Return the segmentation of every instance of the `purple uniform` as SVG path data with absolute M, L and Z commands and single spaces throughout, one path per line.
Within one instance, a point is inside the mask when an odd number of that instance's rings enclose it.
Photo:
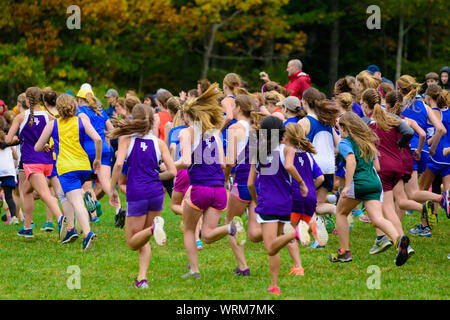
M 158 143 L 158 138 L 152 134 L 148 134 L 144 136 L 132 136 L 127 155 L 127 183 L 126 196 L 128 205 L 127 216 L 137 216 L 147 214 L 148 211 L 159 211 L 163 209 L 164 191 L 162 183 L 159 176 L 159 163 L 161 156 Z
M 294 165 L 308 188 L 308 193 L 306 197 L 303 197 L 300 192 L 300 185 L 294 178 L 292 181 L 292 212 L 297 213 L 305 214 L 309 216 L 313 216 L 316 206 L 317 201 L 316 196 L 314 180 L 315 179 L 323 174 L 320 168 L 310 154 L 296 149 L 295 152 Z
M 282 144 L 276 148 L 268 158 L 267 164 L 260 163 L 259 161 L 256 167 L 259 174 L 259 182 L 258 180 L 259 189 L 257 193 L 257 206 L 254 211 L 258 214 L 258 222 L 289 222 L 290 220 L 292 197 L 291 182 L 291 178 L 284 166 L 285 161 L 284 152 L 285 145 Z
M 188 170 L 189 177 L 191 185 L 187 191 L 185 197 L 187 204 L 193 208 L 202 212 L 211 207 L 212 208 L 220 211 L 225 209 L 227 204 L 227 194 L 224 186 L 225 182 L 225 177 L 221 165 L 218 141 L 216 137 L 204 135 L 193 127 L 195 136 L 192 155 L 192 163 Z
M 245 137 L 242 141 L 238 142 L 237 147 L 237 155 L 235 179 L 234 181 L 239 185 L 247 185 L 248 178 L 250 169 L 249 150 L 249 138 L 250 122 L 243 120 L 237 122 L 242 124 L 246 132 Z
M 20 125 L 19 131 L 19 135 L 21 150 L 21 159 L 24 164 L 53 164 L 53 152 L 43 152 L 45 151 L 37 152 L 34 150 L 34 146 L 39 139 L 45 127 L 49 120 L 47 111 L 34 111 L 34 120 L 32 126 L 29 125 L 30 115 L 30 110 L 26 110 L 23 122 Z

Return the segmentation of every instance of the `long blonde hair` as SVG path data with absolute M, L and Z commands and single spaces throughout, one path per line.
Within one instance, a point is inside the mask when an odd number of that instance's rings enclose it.
M 386 132 L 399 125 L 401 121 L 398 119 L 388 115 L 381 107 L 380 103 L 381 101 L 380 94 L 374 89 L 366 89 L 362 96 L 362 101 L 366 103 L 368 107 L 372 112 L 372 117 L 375 121 L 377 126 Z
M 356 76 L 356 80 L 359 81 L 362 87 L 358 92 L 357 97 L 357 101 L 358 103 L 361 99 L 362 95 L 365 90 L 369 88 L 377 89 L 379 85 L 383 82 L 379 79 L 375 77 L 365 70 L 361 72 Z
M 197 98 L 188 100 L 183 107 L 183 111 L 194 121 L 201 121 L 202 127 L 202 132 L 204 133 L 209 130 L 219 128 L 223 125 L 224 121 L 223 112 L 223 108 L 219 105 L 218 100 L 223 94 L 219 88 L 217 83 L 214 83 L 201 95 Z
M 336 102 L 338 102 L 342 107 L 345 111 L 351 111 L 352 109 L 353 102 L 353 98 L 351 94 L 348 92 L 343 92 L 336 96 Z
M 116 128 L 108 134 L 108 138 L 115 139 L 121 136 L 136 134 L 143 136 L 152 130 L 154 120 L 153 111 L 151 107 L 145 104 L 136 104 L 132 110 L 132 119 L 126 118 L 121 120 L 116 123 Z
M 76 115 L 77 105 L 75 100 L 71 95 L 63 93 L 63 94 L 59 95 L 57 99 L 56 100 L 56 108 L 58 112 L 59 116 L 61 120 L 66 120 L 71 118 L 75 116 Z
M 302 150 L 309 153 L 315 154 L 317 152 L 316 151 L 313 144 L 306 138 L 304 131 L 300 124 L 296 123 L 288 123 L 285 127 L 285 132 L 284 136 L 289 142 L 291 144 L 297 149 Z
M 414 104 L 417 95 L 421 89 L 423 84 L 419 83 L 416 83 L 415 79 L 412 76 L 408 75 L 402 75 L 397 81 L 397 85 L 407 101 L 407 103 L 406 107 L 408 107 L 413 104 Z
M 367 162 L 372 161 L 378 153 L 376 146 L 376 142 L 379 140 L 377 135 L 372 131 L 360 117 L 353 112 L 349 111 L 344 113 L 339 120 L 339 124 L 340 128 L 346 132 L 349 136 L 356 144 L 359 150 L 359 155 Z

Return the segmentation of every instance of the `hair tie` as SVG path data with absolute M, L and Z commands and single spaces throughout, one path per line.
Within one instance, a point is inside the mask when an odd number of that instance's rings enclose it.
M 236 84 L 235 83 L 234 87 L 238 87 L 240 85 Z

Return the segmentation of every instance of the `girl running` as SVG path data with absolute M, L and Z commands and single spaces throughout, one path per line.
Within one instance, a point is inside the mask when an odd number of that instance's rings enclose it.
M 215 242 L 229 234 L 236 237 L 239 245 L 243 245 L 245 241 L 245 230 L 241 224 L 232 222 L 224 226 L 217 227 L 222 211 L 227 207 L 227 193 L 225 187 L 225 177 L 220 164 L 224 164 L 225 157 L 223 152 L 222 141 L 218 136 L 218 132 L 210 130 L 223 128 L 223 108 L 216 102 L 221 94 L 217 84 L 213 84 L 198 98 L 187 101 L 183 108 L 185 119 L 189 127 L 180 132 L 181 157 L 176 163 L 177 171 L 187 167 L 191 185 L 187 191 L 183 205 L 183 219 L 184 241 L 190 265 L 189 270 L 183 277 L 189 277 L 200 278 L 197 251 L 195 239 L 195 231 L 199 218 L 203 215 L 202 236 L 206 243 Z M 198 122 L 202 124 L 198 128 Z
M 164 189 L 161 181 L 173 178 L 176 173 L 176 169 L 166 144 L 152 133 L 154 117 L 150 106 L 142 104 L 136 104 L 132 111 L 132 119 L 126 119 L 119 122 L 117 127 L 109 135 L 112 139 L 122 137 L 119 141 L 119 146 L 116 163 L 114 167 L 110 188 L 110 204 L 114 206 L 119 203 L 119 195 L 115 188 L 126 156 L 127 159 L 127 186 L 126 191 L 127 205 L 126 236 L 127 244 L 131 250 L 135 251 L 139 250 L 139 272 L 134 284 L 136 288 L 148 288 L 147 273 L 151 251 L 149 240 L 153 234 L 157 245 L 164 245 L 166 241 L 166 235 L 163 229 L 164 221 L 161 216 L 164 199 Z M 161 159 L 167 169 L 163 172 L 159 172 L 159 163 Z
M 96 173 L 101 167 L 102 140 L 87 118 L 76 116 L 77 106 L 73 97 L 67 94 L 61 94 L 56 101 L 56 106 L 59 116 L 58 118 L 48 123 L 42 133 L 34 148 L 38 152 L 44 149 L 50 138 L 52 138 L 54 142 L 56 157 L 56 165 L 60 183 L 65 196 L 75 210 L 76 217 L 84 235 L 83 244 L 83 250 L 88 250 L 92 249 L 97 236 L 90 228 L 89 223 L 89 217 L 83 201 L 82 188 L 83 183 L 89 178 L 91 171 L 90 161 L 83 147 L 82 142 L 86 134 L 94 142 L 95 148 L 95 156 L 93 162 L 93 169 Z M 67 216 L 68 222 L 68 229 L 66 235 L 62 239 L 62 243 L 69 243 L 74 241 L 79 237 L 74 225 L 74 220 L 73 211 L 69 211 Z
M 46 125 L 49 121 L 49 115 L 46 111 L 42 111 L 40 106 L 41 98 L 41 90 L 36 87 L 31 87 L 26 90 L 26 103 L 29 109 L 19 114 L 14 120 L 5 140 L 7 144 L 12 144 L 16 142 L 20 139 L 21 151 L 21 159 L 25 173 L 26 179 L 23 186 L 23 197 L 22 201 L 25 217 L 25 225 L 19 230 L 18 235 L 27 238 L 33 238 L 32 225 L 32 221 L 35 201 L 33 195 L 33 190 L 35 190 L 57 219 L 59 228 L 59 236 L 61 241 L 65 238 L 67 231 L 67 220 L 62 214 L 55 198 L 51 193 L 49 189 L 46 177 L 50 176 L 53 168 L 53 160 L 52 153 L 48 145 L 44 146 L 45 151 L 35 151 L 34 147 Z M 15 135 L 19 131 L 19 138 Z
M 380 105 L 381 101 L 380 94 L 374 89 L 367 89 L 362 96 L 362 106 L 364 111 L 367 116 L 363 118 L 367 124 L 379 138 L 376 144 L 377 149 L 380 154 L 379 160 L 380 168 L 378 175 L 381 181 L 383 189 L 383 200 L 382 207 L 384 217 L 392 223 L 400 235 L 404 235 L 402 227 L 401 221 L 396 213 L 394 199 L 396 195 L 393 190 L 401 180 L 404 173 L 404 167 L 398 164 L 402 163 L 401 149 L 407 146 L 414 133 L 414 132 L 406 123 L 396 116 L 386 114 Z M 381 231 L 377 229 L 377 238 L 373 247 L 369 253 L 374 254 L 384 251 L 393 244 Z
M 249 190 L 252 197 L 257 204 L 255 211 L 257 214 L 257 220 L 261 225 L 264 244 L 266 251 L 269 256 L 269 265 L 271 277 L 271 284 L 268 289 L 271 294 L 280 295 L 280 289 L 278 286 L 278 277 L 280 265 L 280 259 L 279 250 L 292 240 L 298 237 L 298 226 L 296 232 L 292 228 L 290 231 L 286 230 L 285 234 L 281 235 L 284 225 L 290 223 L 291 211 L 291 206 L 285 206 L 292 203 L 291 176 L 299 182 L 301 195 L 306 197 L 308 193 L 308 189 L 294 166 L 294 162 L 295 152 L 293 148 L 287 147 L 283 144 L 280 144 L 284 134 L 283 121 L 275 116 L 270 116 L 261 121 L 261 128 L 265 133 L 259 146 L 257 161 L 256 165 L 252 163 L 248 180 Z M 258 191 L 256 193 L 255 183 L 257 172 L 259 173 Z
M 361 118 L 352 112 L 346 112 L 338 121 L 339 130 L 343 139 L 339 144 L 339 151 L 345 160 L 346 168 L 345 186 L 341 193 L 336 214 L 336 225 L 340 247 L 336 253 L 328 255 L 331 262 L 348 262 L 352 261 L 349 245 L 349 230 L 347 216 L 356 205 L 361 201 L 363 201 L 372 224 L 386 233 L 393 242 L 398 245 L 398 250 L 395 262 L 397 266 L 403 265 L 408 260 L 408 254 L 407 250 L 409 243 L 409 239 L 406 235 L 400 236 L 393 224 L 384 218 L 382 212 L 382 187 L 381 182 L 375 170 L 379 165 L 378 159 L 376 159 L 377 151 L 375 144 L 377 137 L 367 126 Z
M 110 148 L 106 140 L 105 134 L 105 130 L 111 131 L 114 128 L 105 112 L 99 106 L 94 96 L 90 94 L 83 94 L 83 92 L 78 94 L 78 102 L 79 106 L 77 111 L 77 115 L 90 121 L 102 140 L 102 154 L 101 167 L 97 174 L 97 177 L 103 189 L 106 194 L 111 194 L 110 186 L 111 168 L 111 161 Z M 86 181 L 83 187 L 86 192 L 84 197 L 88 210 L 92 215 L 92 220 L 97 220 L 95 212 L 99 206 L 99 203 L 92 188 L 92 181 Z M 84 140 L 84 147 L 92 166 L 95 156 L 95 143 L 90 137 L 86 136 Z M 122 209 L 120 203 L 115 203 L 116 215 L 116 222 L 120 217 L 120 221 L 124 219 L 125 210 Z

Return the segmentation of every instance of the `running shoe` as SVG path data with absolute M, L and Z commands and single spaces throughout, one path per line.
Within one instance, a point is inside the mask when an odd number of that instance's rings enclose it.
M 250 276 L 250 270 L 251 269 L 247 268 L 243 270 L 242 271 L 239 267 L 237 268 L 236 268 L 233 274 L 233 275 L 240 276 Z
M 95 209 L 97 216 L 98 217 L 99 217 L 103 214 L 102 207 L 100 202 L 96 200 L 95 203 L 96 207 L 96 211 Z
M 353 209 L 352 210 L 352 215 L 355 217 L 357 217 L 363 214 L 364 214 L 362 210 L 360 209 L 357 210 Z
M 4 225 L 8 225 L 11 224 L 12 219 L 9 217 L 8 217 L 6 221 L 5 220 Z
M 20 222 L 18 218 L 17 217 L 13 217 L 11 220 L 10 224 L 13 225 L 18 225 Z
M 335 228 L 335 223 L 332 216 L 328 214 L 324 214 L 326 215 L 322 215 L 322 217 L 324 221 L 326 229 L 328 233 L 332 233 Z
M 91 231 L 90 231 L 86 237 L 84 237 L 83 242 L 83 250 L 85 251 L 94 249 L 93 248 L 94 243 L 97 239 L 97 235 Z
M 406 216 L 407 215 L 411 216 L 412 214 L 413 216 L 414 212 L 413 210 L 406 210 L 405 214 L 406 212 Z
M 371 222 L 367 214 L 362 214 L 364 215 L 360 215 L 359 218 L 360 221 L 366 223 L 371 223 Z
M 25 238 L 33 238 L 33 234 L 32 229 L 26 229 L 23 227 L 18 231 L 17 235 Z
M 304 268 L 302 267 L 297 267 L 293 266 L 290 270 L 289 275 L 299 275 L 304 276 Z
M 409 245 L 408 244 L 407 253 L 408 251 L 408 255 L 409 259 L 413 254 L 414 256 L 415 252 L 413 248 Z
M 91 215 L 90 220 L 92 223 L 96 223 L 100 222 L 100 218 L 99 220 L 98 216 L 94 216 L 93 218 Z
M 435 228 L 437 224 L 437 215 L 433 213 L 434 209 L 434 204 L 432 201 L 428 200 L 423 204 L 422 217 L 427 223 L 431 230 Z
M 369 254 L 373 255 L 376 254 L 383 252 L 393 245 L 393 242 L 385 235 L 380 239 L 375 239 L 375 242 L 373 247 L 369 250 Z
M 163 228 L 164 228 L 164 219 L 160 216 L 156 216 L 153 221 L 152 233 L 156 243 L 160 246 L 164 245 L 166 242 L 166 234 Z
M 450 219 L 450 204 L 449 202 L 450 190 L 447 190 L 443 192 L 440 202 L 441 207 L 443 208 L 448 218 Z
M 188 271 L 189 272 L 185 274 L 181 277 L 184 278 L 193 278 L 200 279 L 201 277 L 200 272 L 193 272 L 190 268 L 189 264 L 187 263 L 185 263 L 186 268 L 187 266 Z
M 4 222 L 8 221 L 7 220 L 7 216 L 5 211 L 1 217 L 1 220 Z
M 418 235 L 424 237 L 431 237 L 432 235 L 430 228 L 427 226 L 428 227 L 423 227 L 421 223 L 420 225 L 416 225 L 416 227 L 409 230 L 410 233 L 415 236 Z
M 310 248 L 315 249 L 324 249 L 324 246 L 320 246 L 318 242 L 319 241 L 314 241 L 310 246 Z
M 204 249 L 203 245 L 201 240 L 197 240 L 196 242 L 197 248 L 197 250 L 200 250 Z
M 406 235 L 404 235 L 399 239 L 398 244 L 398 249 L 396 258 L 395 263 L 398 266 L 402 266 L 407 261 L 409 257 L 408 253 L 409 239 Z
M 341 263 L 351 262 L 352 260 L 350 249 L 344 252 L 339 249 L 336 253 L 333 253 L 329 255 L 329 260 L 332 262 L 343 262 Z
M 323 219 L 322 216 L 316 216 L 316 219 L 317 239 L 316 239 L 321 247 L 326 246 L 326 245 L 328 241 L 328 233 Z
M 276 295 L 280 295 L 280 288 L 276 286 L 273 287 L 269 286 L 268 291 L 270 293 Z
M 307 223 L 304 221 L 302 219 L 295 229 L 296 235 L 296 239 L 300 242 L 302 246 L 308 246 L 310 243 L 309 227 Z
M 55 229 L 54 228 L 53 222 L 49 221 L 51 222 L 46 222 L 40 230 L 42 231 L 51 232 Z
M 230 225 L 230 230 L 229 234 L 234 237 L 236 238 L 237 244 L 241 246 L 245 244 L 246 240 L 246 232 L 241 218 L 237 216 L 235 216 L 231 222 Z
M 79 236 L 75 228 L 73 228 L 67 232 L 65 238 L 60 242 L 64 243 L 62 244 L 71 243 L 75 241 L 79 238 Z
M 59 220 L 58 224 L 59 238 L 60 240 L 64 239 L 67 233 L 68 227 L 68 222 L 67 218 L 63 215 L 62 215 Z
M 136 278 L 135 280 L 134 287 L 137 288 L 141 289 L 145 289 L 149 288 L 148 283 L 146 279 L 144 279 L 140 281 L 139 282 Z
M 91 213 L 95 211 L 96 209 L 96 205 L 94 201 L 93 200 L 91 193 L 88 191 L 84 194 L 83 198 L 85 205 L 89 213 Z
M 122 208 L 121 207 L 115 217 L 115 227 L 118 227 L 123 228 L 125 223 L 126 213 L 126 211 Z

